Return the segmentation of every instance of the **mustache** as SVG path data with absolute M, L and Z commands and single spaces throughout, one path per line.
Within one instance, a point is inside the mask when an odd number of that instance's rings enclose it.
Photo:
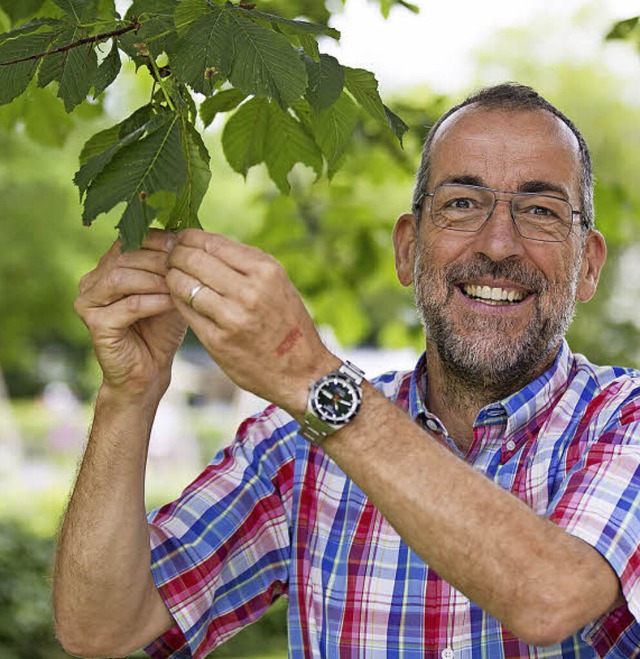
M 450 286 L 457 282 L 479 278 L 485 276 L 497 279 L 507 279 L 532 291 L 538 293 L 547 291 L 549 287 L 549 280 L 539 271 L 527 266 L 521 262 L 507 259 L 499 261 L 494 261 L 484 254 L 479 254 L 467 262 L 453 264 L 445 270 L 445 279 Z

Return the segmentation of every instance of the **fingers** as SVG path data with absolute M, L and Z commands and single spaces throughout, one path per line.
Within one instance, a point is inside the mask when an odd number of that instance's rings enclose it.
M 79 282 L 79 290 L 81 294 L 89 289 L 109 271 L 118 267 L 127 267 L 151 272 L 164 276 L 167 271 L 167 259 L 168 255 L 175 244 L 176 238 L 175 234 L 157 230 L 152 230 L 144 241 L 141 249 L 136 251 L 123 253 L 121 249 L 121 244 L 119 240 L 114 242 L 110 249 L 102 256 L 96 268 L 85 275 Z
M 80 294 L 75 303 L 75 309 L 90 330 L 94 333 L 101 327 L 127 327 L 138 320 L 176 309 L 164 276 L 168 272 L 167 259 L 176 239 L 174 234 L 153 229 L 145 239 L 141 249 L 133 252 L 122 253 L 120 241 L 116 241 L 104 255 L 96 268 L 81 279 L 79 286 Z M 99 313 L 104 310 L 106 314 Z
M 201 249 L 178 244 L 174 249 L 169 257 L 168 262 L 170 269 L 167 278 L 170 288 L 175 291 L 179 291 L 181 299 L 186 300 L 192 287 L 199 282 L 225 297 L 229 297 L 242 286 L 245 274 L 238 271 L 215 256 Z
M 188 229 L 181 232 L 178 236 L 178 246 L 189 247 L 203 251 L 240 273 L 247 273 L 252 271 L 254 265 L 264 259 L 270 259 L 271 257 L 255 247 L 240 243 L 220 234 L 209 233 L 196 229 Z
M 153 230 L 146 238 L 141 249 L 134 252 L 122 252 L 120 241 L 116 241 L 101 259 L 95 269 L 88 273 L 80 280 L 79 289 L 82 295 L 101 282 L 110 289 L 117 290 L 125 278 L 123 274 L 111 275 L 120 269 L 131 270 L 136 270 L 147 273 L 152 273 L 163 279 L 167 272 L 167 257 L 175 242 L 175 235 L 164 231 Z M 112 301 L 117 298 L 112 295 L 108 301 Z M 156 284 L 160 284 L 160 279 L 155 277 Z M 109 281 L 110 277 L 115 277 L 115 281 Z
M 76 311 L 90 331 L 96 338 L 122 328 L 128 327 L 140 320 L 176 310 L 172 297 L 168 294 L 151 294 L 147 295 L 131 295 L 108 305 L 98 306 L 85 305 L 80 297 L 76 302 Z

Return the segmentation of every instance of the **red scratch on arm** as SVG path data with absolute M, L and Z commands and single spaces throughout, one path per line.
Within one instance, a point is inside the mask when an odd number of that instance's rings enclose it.
M 300 338 L 302 338 L 303 334 L 299 327 L 297 326 L 288 332 L 284 339 L 278 347 L 276 351 L 277 356 L 280 357 L 284 356 L 286 353 L 290 351 Z

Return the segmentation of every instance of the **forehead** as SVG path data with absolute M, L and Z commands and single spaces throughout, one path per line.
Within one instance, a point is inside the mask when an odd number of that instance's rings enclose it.
M 577 139 L 566 124 L 549 112 L 543 109 L 510 111 L 467 106 L 446 119 L 440 127 L 433 141 L 430 156 L 429 187 L 457 178 L 472 177 L 478 180 L 479 184 L 502 190 L 516 190 L 532 181 L 546 181 L 565 190 L 568 197 L 577 199 L 579 193 L 580 153 Z

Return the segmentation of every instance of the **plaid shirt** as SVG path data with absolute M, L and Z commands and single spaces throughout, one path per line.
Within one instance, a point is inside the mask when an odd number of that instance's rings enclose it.
M 375 386 L 474 468 L 571 534 L 586 541 L 605 557 L 620 579 L 626 603 L 558 645 L 543 648 L 526 645 L 440 577 L 407 546 L 357 486 L 322 451 L 297 435 L 298 424 L 275 406 L 242 423 L 234 442 L 220 453 L 177 501 L 149 514 L 152 548 L 152 570 L 158 588 L 178 624 L 145 650 L 153 657 L 202 657 L 247 624 L 258 619 L 279 595 L 287 595 L 290 657 L 386 657 L 454 659 L 640 657 L 640 372 L 592 365 L 582 355 L 574 355 L 564 343 L 552 367 L 524 389 L 480 411 L 474 426 L 474 441 L 467 455 L 462 456 L 440 422 L 424 407 L 425 356 L 412 373 L 389 373 L 374 380 Z

